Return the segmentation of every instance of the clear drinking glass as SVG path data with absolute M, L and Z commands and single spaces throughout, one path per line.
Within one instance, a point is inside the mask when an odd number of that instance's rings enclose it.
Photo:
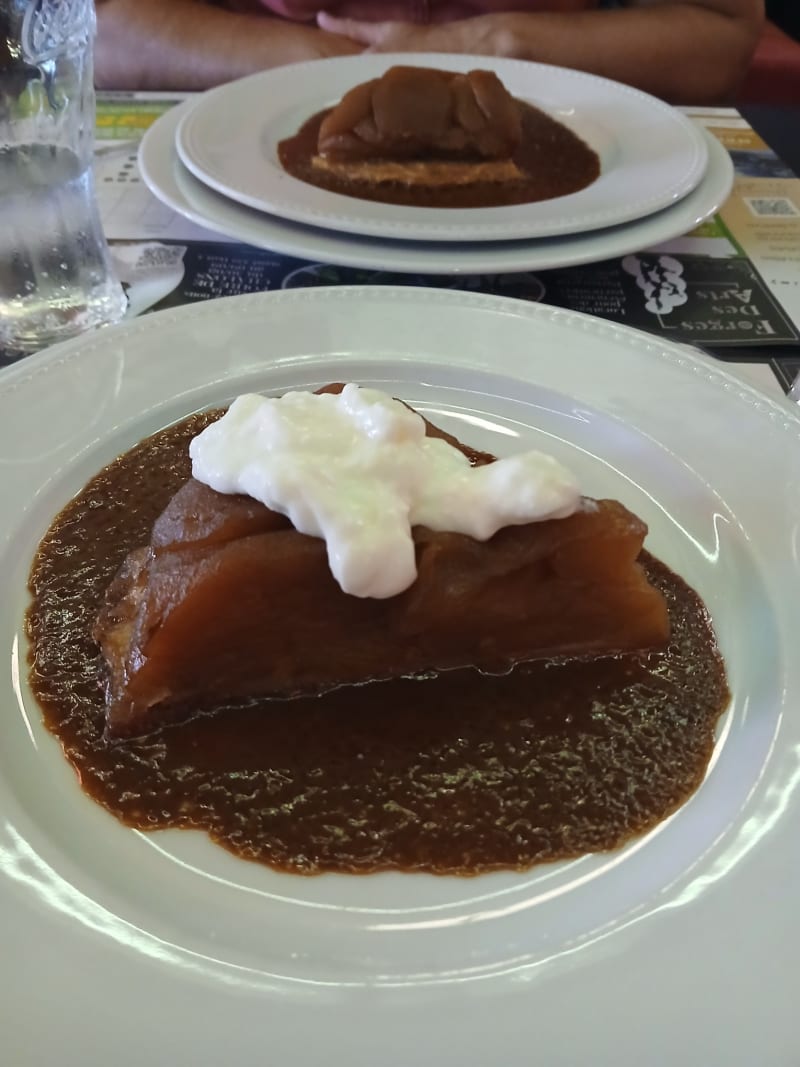
M 93 76 L 93 46 L 96 20 L 93 0 L 0 0 L 0 347 L 19 352 L 33 351 L 92 327 L 121 319 L 127 304 L 123 289 L 114 275 L 96 201 L 92 165 L 95 112 Z

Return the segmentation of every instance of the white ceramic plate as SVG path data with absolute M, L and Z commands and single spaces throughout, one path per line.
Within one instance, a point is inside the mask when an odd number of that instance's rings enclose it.
M 0 746 L 0 895 L 3 1060 L 10 1065 L 287 1064 L 305 1067 L 330 1062 L 366 1067 L 611 1064 L 632 1067 L 685 1064 L 786 1065 L 796 1062 L 796 965 L 800 943 L 796 893 L 800 871 L 798 587 L 800 516 L 800 412 L 764 397 L 698 354 L 601 321 L 517 301 L 417 288 L 343 288 L 294 291 L 208 302 L 105 329 L 21 363 L 0 375 L 0 566 L 3 580 Z M 649 547 L 699 589 L 714 619 L 734 694 L 707 777 L 690 801 L 655 831 L 618 852 L 477 879 L 408 875 L 296 877 L 238 860 L 196 832 L 133 833 L 84 796 L 27 690 L 22 621 L 30 556 L 54 515 L 95 471 L 140 438 L 203 405 L 217 404 L 244 390 L 312 386 L 331 380 L 359 380 L 389 389 L 474 445 L 503 454 L 522 446 L 543 446 L 574 467 L 588 493 L 619 497 L 650 523 Z
M 355 56 L 295 64 L 263 72 L 207 92 L 184 118 L 176 134 L 176 147 L 185 166 L 207 186 L 246 206 L 298 222 L 360 235 L 409 240 L 442 241 L 513 240 L 570 234 L 624 223 L 671 205 L 692 190 L 702 178 L 707 162 L 706 144 L 697 127 L 686 116 L 653 97 L 616 82 L 572 70 L 516 60 L 432 54 L 386 55 Z M 306 119 L 337 102 L 348 89 L 378 75 L 396 63 L 465 71 L 477 66 L 495 71 L 512 94 L 535 104 L 572 129 L 599 154 L 602 175 L 583 191 L 539 203 L 487 209 L 433 209 L 388 205 L 331 193 L 289 176 L 280 165 L 276 149 L 281 140 L 294 134 Z
M 637 252 L 688 232 L 708 217 L 726 200 L 732 186 L 734 170 L 728 153 L 711 134 L 703 131 L 709 154 L 708 170 L 698 186 L 678 203 L 639 220 L 614 227 L 566 237 L 497 242 L 456 243 L 396 241 L 352 235 L 293 222 L 247 208 L 211 190 L 192 175 L 179 160 L 173 138 L 182 118 L 195 104 L 189 100 L 160 117 L 145 134 L 139 152 L 139 166 L 146 184 L 161 201 L 191 220 L 214 231 L 260 247 L 322 263 L 401 273 L 453 274 L 504 273 L 572 266 Z

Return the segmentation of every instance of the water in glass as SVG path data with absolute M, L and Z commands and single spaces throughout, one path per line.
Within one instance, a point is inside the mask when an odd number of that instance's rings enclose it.
M 94 102 L 92 51 L 95 20 L 94 5 L 88 0 L 0 0 L 0 346 L 12 351 L 32 351 L 92 327 L 120 319 L 127 305 L 121 286 L 114 276 L 96 202 L 92 165 Z

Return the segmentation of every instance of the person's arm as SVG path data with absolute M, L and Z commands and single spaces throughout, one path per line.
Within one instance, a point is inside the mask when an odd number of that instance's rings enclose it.
M 234 14 L 208 5 L 201 0 L 99 0 L 97 7 L 98 31 L 95 52 L 95 82 L 99 89 L 203 89 L 260 70 L 303 60 L 359 53 L 364 47 L 353 40 L 310 26 L 259 15 Z
M 745 73 L 763 23 L 763 0 L 632 0 L 630 6 L 607 10 L 490 14 L 447 23 L 421 25 L 399 22 L 370 23 L 321 14 L 317 19 L 321 28 L 353 38 L 372 52 L 443 52 L 498 56 L 543 62 L 577 69 L 619 80 L 676 103 L 708 104 L 729 101 Z

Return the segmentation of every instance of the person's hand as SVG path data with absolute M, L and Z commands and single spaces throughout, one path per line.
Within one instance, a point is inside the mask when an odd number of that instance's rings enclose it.
M 334 31 L 329 31 L 320 25 L 319 29 L 315 34 L 310 46 L 318 53 L 313 57 L 321 59 L 360 54 L 366 50 L 357 38 Z
M 317 17 L 318 27 L 329 33 L 339 35 L 359 44 L 366 53 L 395 52 L 454 52 L 467 51 L 460 39 L 458 23 L 442 24 L 420 24 L 398 21 L 372 22 L 350 18 L 341 18 L 321 11 Z

